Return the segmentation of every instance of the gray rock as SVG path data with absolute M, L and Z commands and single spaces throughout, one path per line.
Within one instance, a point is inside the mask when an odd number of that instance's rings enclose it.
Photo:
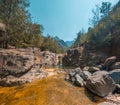
M 90 67 L 89 66 L 85 66 L 83 69 L 83 71 L 88 71 Z
M 79 68 L 75 68 L 74 72 L 77 74 L 81 72 L 82 72 L 81 68 L 77 67 Z
M 112 56 L 112 57 L 107 58 L 104 63 L 104 65 L 108 70 L 109 66 L 111 66 L 114 62 L 115 64 L 116 58 L 116 56 Z
M 120 94 L 120 85 L 118 84 L 116 84 L 116 87 L 115 92 L 119 94 Z
M 116 84 L 120 84 L 120 69 L 115 69 L 117 70 L 110 71 L 108 75 L 114 80 Z
M 92 73 L 93 73 L 97 71 L 101 71 L 100 70 L 98 67 L 91 67 L 87 70 Z
M 82 78 L 85 82 L 86 81 L 88 77 L 89 78 L 91 75 L 92 74 L 88 71 L 83 71 L 80 73 L 79 74 Z
M 110 68 L 112 70 L 116 69 L 120 69 L 120 62 L 117 62 L 113 64 L 112 65 Z
M 70 80 L 70 75 L 66 74 L 68 75 L 65 75 L 65 80 L 68 80 L 66 81 Z
M 115 83 L 112 78 L 107 75 L 107 72 L 101 71 L 95 73 L 89 78 L 88 79 L 86 82 L 86 87 L 91 91 L 94 93 L 99 96 L 104 97 L 108 95 L 114 91 L 116 86 Z
M 70 80 L 72 81 L 70 82 L 75 82 L 76 81 L 75 76 L 73 78 L 72 76 Z
M 0 77 L 4 77 L 8 75 L 12 75 L 16 77 L 19 77 L 30 70 L 31 70 L 32 66 L 33 68 L 34 62 L 34 54 L 32 52 L 26 51 L 27 52 L 20 51 L 13 49 L 15 50 L 0 50 L 0 63 L 1 61 L 0 66 Z
M 74 77 L 76 74 L 76 72 L 72 71 L 74 72 L 70 72 L 69 75 L 70 77 Z
M 49 51 L 43 51 L 39 53 L 41 54 L 40 55 L 41 59 L 40 60 L 42 67 L 48 68 L 55 67 L 58 65 L 58 58 L 57 54 L 53 53 Z
M 103 102 L 99 104 L 97 105 L 118 105 L 118 104 L 111 102 Z
M 75 76 L 75 82 L 77 85 L 82 87 L 84 85 L 84 81 L 78 74 L 76 75 Z
M 104 66 L 103 68 L 103 64 L 96 66 L 98 68 L 101 70 L 103 70 Z
M 0 85 L 5 86 L 11 86 L 18 85 L 28 82 L 32 82 L 34 80 L 44 78 L 48 76 L 48 72 L 46 71 L 40 70 L 42 69 L 40 63 L 43 63 L 41 62 L 40 61 L 41 55 L 40 57 L 39 50 L 37 49 L 28 48 L 26 49 L 0 49 Z M 54 60 L 56 59 L 52 60 L 55 62 Z M 51 56 L 54 57 L 56 56 Z M 50 60 L 49 62 L 51 63 Z
M 106 71 L 98 71 L 94 73 L 93 72 L 92 76 L 96 75 L 100 75 L 98 74 L 103 75 L 107 75 L 109 73 Z

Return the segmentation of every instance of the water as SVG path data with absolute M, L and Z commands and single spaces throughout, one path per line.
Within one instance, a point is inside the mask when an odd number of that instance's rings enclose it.
M 62 56 L 60 56 L 59 61 L 60 61 L 59 66 L 59 68 L 63 68 Z

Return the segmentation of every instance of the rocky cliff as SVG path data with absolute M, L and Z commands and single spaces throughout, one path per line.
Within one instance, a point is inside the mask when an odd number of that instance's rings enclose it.
M 58 57 L 57 55 L 53 53 L 48 51 L 42 52 L 38 49 L 37 48 L 31 49 L 33 48 L 28 48 L 26 49 L 0 49 L 0 85 L 6 86 L 17 85 L 24 83 L 33 81 L 33 80 L 46 77 L 48 74 L 48 72 L 44 71 L 43 68 L 47 68 L 54 67 L 58 65 L 58 61 L 57 57 Z

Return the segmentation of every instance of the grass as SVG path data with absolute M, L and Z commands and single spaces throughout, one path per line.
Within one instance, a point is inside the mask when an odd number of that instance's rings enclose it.
M 56 77 L 54 76 L 55 77 L 50 77 L 42 80 L 38 80 L 31 83 L 26 84 L 22 86 L 16 87 L 0 87 L 0 105 L 97 105 L 97 103 L 93 102 L 87 97 L 86 97 L 85 93 L 85 89 L 77 87 L 75 87 L 70 84 L 66 82 L 61 78 Z

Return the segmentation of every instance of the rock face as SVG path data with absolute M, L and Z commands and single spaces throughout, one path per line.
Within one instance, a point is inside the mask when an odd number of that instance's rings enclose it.
M 106 76 L 107 73 L 103 71 L 104 72 L 100 71 L 102 72 L 97 72 L 94 74 L 89 78 L 88 79 L 86 82 L 86 86 L 89 90 L 98 95 L 102 97 L 104 97 L 108 95 L 114 91 L 115 89 L 115 83 L 112 78 L 110 78 L 107 74 Z
M 9 86 L 18 85 L 29 82 L 32 82 L 33 80 L 43 78 L 49 75 L 48 72 L 43 70 L 42 67 L 45 68 L 46 66 L 48 67 L 52 67 L 56 65 L 57 65 L 56 55 L 54 53 L 48 52 L 40 52 L 40 50 L 36 48 L 32 49 L 33 48 L 28 48 L 26 49 L 1 49 L 0 52 L 0 85 L 5 86 Z
M 96 66 L 104 62 L 107 57 L 108 57 L 105 53 L 99 52 L 97 52 L 93 46 L 95 45 L 84 45 L 86 46 L 81 46 L 81 47 L 68 50 L 68 51 L 63 58 L 63 64 L 67 66 L 70 66 L 79 67 L 79 66 L 83 68 L 83 67 L 88 66 Z
M 80 58 L 83 50 L 83 47 L 79 47 L 81 48 L 77 48 L 68 50 L 66 54 L 64 55 L 63 60 L 63 64 L 67 66 L 74 66 L 75 67 L 79 66 L 80 62 Z
M 8 75 L 12 75 L 16 77 L 18 77 L 29 71 L 33 66 L 34 64 L 34 55 L 32 51 L 21 51 L 21 52 L 14 50 L 0 50 L 0 63 L 1 61 L 0 66 L 0 77 L 3 77 Z
M 44 67 L 49 68 L 54 67 L 58 65 L 57 54 L 49 52 L 50 51 L 42 51 L 44 52 L 40 52 L 40 58 L 41 56 L 40 60 L 42 67 Z

